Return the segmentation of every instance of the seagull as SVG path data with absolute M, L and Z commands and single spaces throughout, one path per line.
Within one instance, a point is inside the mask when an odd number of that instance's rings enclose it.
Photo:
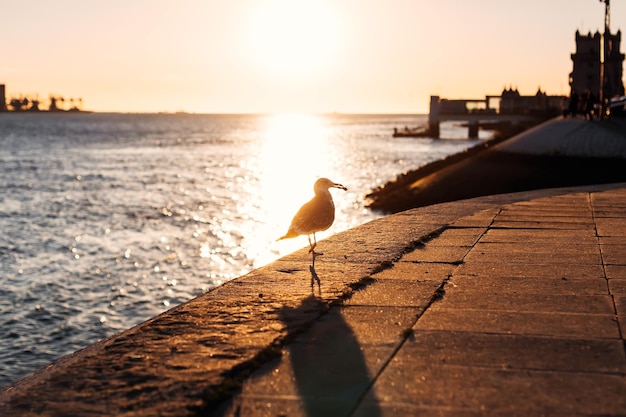
M 310 246 L 309 253 L 313 253 L 313 257 L 323 254 L 314 251 L 317 243 L 315 233 L 326 230 L 333 224 L 335 216 L 335 209 L 332 197 L 329 191 L 330 188 L 338 188 L 347 191 L 347 188 L 326 178 L 319 178 L 314 185 L 314 190 L 315 196 L 301 207 L 296 214 L 293 219 L 286 234 L 277 240 L 296 237 L 300 235 L 307 235 Z M 313 243 L 311 240 L 311 235 L 313 235 Z

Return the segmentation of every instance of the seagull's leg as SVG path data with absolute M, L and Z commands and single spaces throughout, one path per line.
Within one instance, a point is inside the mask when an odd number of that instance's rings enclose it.
M 316 247 L 316 242 L 314 243 L 311 242 L 310 235 L 307 235 L 308 240 L 310 245 L 310 248 L 309 253 L 315 253 L 314 251 L 315 245 Z
M 315 256 L 319 256 L 324 254 L 323 253 L 317 252 L 314 251 L 314 247 L 315 248 L 317 244 L 316 240 L 316 236 L 313 232 L 314 242 L 310 250 Z M 310 239 L 309 237 L 309 241 L 310 243 Z

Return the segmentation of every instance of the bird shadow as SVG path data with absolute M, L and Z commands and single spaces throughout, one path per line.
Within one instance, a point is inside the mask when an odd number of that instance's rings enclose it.
M 379 400 L 373 388 L 374 377 L 370 372 L 364 353 L 364 349 L 347 317 L 345 310 L 335 308 L 314 323 L 306 332 L 299 334 L 295 342 L 284 347 L 290 353 L 279 359 L 283 367 L 281 371 L 292 374 L 294 383 L 298 393 L 298 400 L 302 407 L 302 415 L 309 417 L 329 415 L 352 415 L 360 404 L 364 405 L 368 416 L 381 416 Z M 283 322 L 288 325 L 303 314 L 325 308 L 325 303 L 312 296 L 302 300 L 301 305 L 295 308 L 284 306 L 278 312 Z M 369 393 L 367 404 L 361 404 L 367 393 Z M 280 364 L 271 368 L 280 368 Z
M 309 270 L 311 274 L 311 291 L 313 296 L 315 292 L 315 283 L 317 283 L 319 297 L 321 297 L 321 281 L 315 269 L 315 260 L 317 256 L 321 255 L 321 254 L 314 252 L 312 252 L 312 261 Z
M 375 381 L 375 371 L 370 370 L 365 354 L 365 349 L 351 324 L 355 316 L 345 309 L 338 308 L 327 311 L 328 304 L 313 295 L 303 298 L 298 306 L 283 305 L 275 310 L 278 317 L 285 326 L 288 334 L 285 339 L 291 341 L 282 346 L 280 356 L 264 364 L 249 379 L 250 385 L 239 394 L 228 399 L 211 415 L 220 416 L 244 417 L 259 411 L 264 406 L 271 407 L 270 411 L 279 416 L 296 414 L 305 417 L 354 415 L 360 407 L 362 414 L 377 417 L 382 415 L 380 401 L 373 386 Z

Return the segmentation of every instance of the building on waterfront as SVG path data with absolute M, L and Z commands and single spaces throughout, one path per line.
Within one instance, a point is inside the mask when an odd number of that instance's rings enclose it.
M 4 84 L 0 84 L 0 112 L 2 112 L 7 111 L 6 102 L 6 93 L 5 86 Z
M 521 95 L 517 89 L 509 88 L 504 88 L 501 95 L 488 95 L 483 99 L 444 99 L 437 96 L 431 97 L 431 111 L 435 105 L 437 108 L 437 114 L 446 115 L 492 114 L 511 115 L 525 115 L 545 117 L 550 117 L 555 116 L 561 113 L 563 104 L 565 97 L 560 95 L 553 96 L 545 93 L 539 88 L 535 95 Z
M 554 117 L 562 113 L 565 96 L 549 96 L 539 88 L 535 95 L 525 96 L 521 95 L 517 89 L 504 88 L 501 95 L 487 95 L 483 98 L 477 99 L 446 99 L 436 95 L 430 97 L 430 108 L 428 118 L 428 126 L 426 130 L 413 131 L 406 129 L 404 131 L 394 130 L 394 137 L 405 136 L 417 137 L 424 136 L 438 138 L 440 133 L 440 122 L 448 120 L 463 121 L 468 122 L 468 137 L 477 139 L 479 127 L 485 121 L 496 121 L 508 123 L 517 123 L 530 120 L 539 120 Z
M 548 95 L 539 88 L 535 95 L 524 96 L 519 93 L 517 89 L 505 88 L 501 93 L 499 112 L 501 114 L 525 114 L 545 116 L 558 115 L 562 110 L 564 97 L 559 95 L 555 96 Z
M 49 100 L 49 108 L 45 109 L 41 107 L 42 101 L 35 95 L 26 96 L 24 95 L 14 96 L 7 101 L 5 84 L 0 84 L 0 112 L 12 111 L 13 112 L 40 112 L 44 111 L 53 112 L 82 112 L 83 98 L 65 98 L 61 96 L 50 95 Z
M 606 99 L 624 95 L 623 74 L 623 62 L 626 56 L 620 52 L 621 33 L 618 29 L 617 34 L 611 34 L 610 31 L 605 31 L 604 48 L 603 47 L 603 36 L 598 31 L 594 34 L 581 35 L 579 31 L 576 32 L 576 52 L 571 57 L 573 64 L 573 70 L 569 77 L 569 83 L 571 90 L 571 97 L 589 94 L 597 99 L 601 97 Z M 601 95 L 600 89 L 603 82 L 603 90 Z M 604 68 L 602 68 L 602 58 L 604 58 Z

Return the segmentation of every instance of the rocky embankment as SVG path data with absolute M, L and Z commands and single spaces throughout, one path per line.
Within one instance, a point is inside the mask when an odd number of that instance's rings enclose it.
M 401 175 L 394 180 L 375 190 L 367 196 L 370 209 L 387 213 L 394 213 L 422 206 L 482 196 L 547 188 L 620 182 L 626 181 L 625 161 L 626 157 L 626 124 L 623 120 L 591 121 L 558 118 L 535 126 L 523 126 L 500 130 L 494 139 L 460 153 L 432 163 Z M 610 150 L 604 153 L 595 152 L 595 147 Z

